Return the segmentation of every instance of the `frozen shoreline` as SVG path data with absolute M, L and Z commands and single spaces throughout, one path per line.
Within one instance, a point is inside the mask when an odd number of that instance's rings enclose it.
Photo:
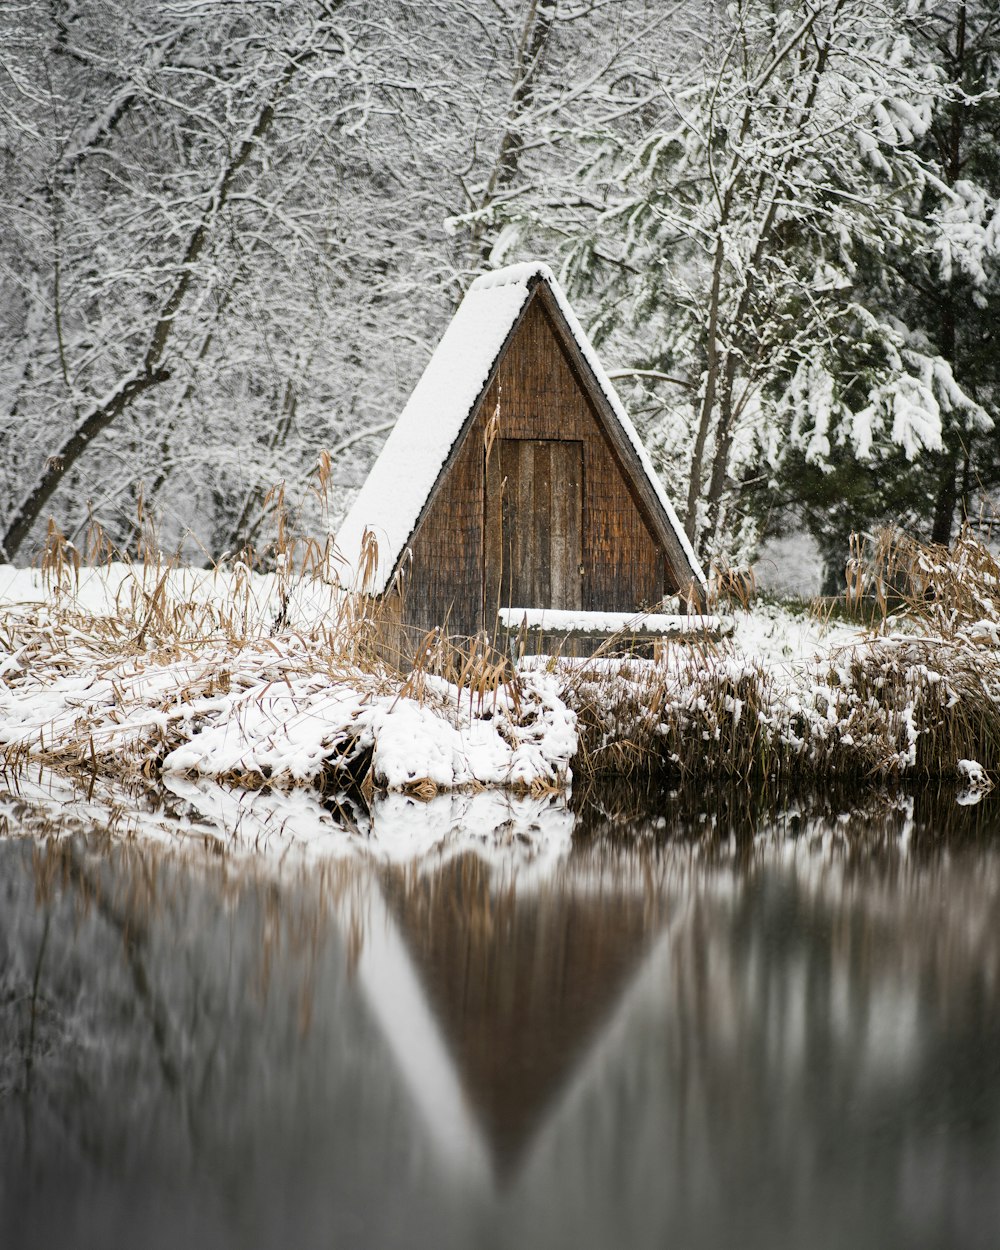
M 320 579 L 253 573 L 241 567 L 225 572 L 115 565 L 52 576 L 0 565 L 0 755 L 8 767 L 35 761 L 124 776 L 208 778 L 246 785 L 416 794 L 495 788 L 532 794 L 566 791 L 577 777 L 676 772 L 679 779 L 789 775 L 898 779 L 912 774 L 948 776 L 976 793 L 988 788 L 992 759 L 977 760 L 974 730 L 928 757 L 927 735 L 978 699 L 986 709 L 1000 709 L 1000 670 L 982 631 L 951 643 L 915 632 L 877 635 L 772 606 L 734 613 L 735 634 L 720 644 L 669 647 L 663 660 L 526 658 L 513 674 L 466 675 L 458 685 L 428 671 L 402 676 L 362 658 L 345 595 Z M 983 690 L 970 689 L 970 671 Z

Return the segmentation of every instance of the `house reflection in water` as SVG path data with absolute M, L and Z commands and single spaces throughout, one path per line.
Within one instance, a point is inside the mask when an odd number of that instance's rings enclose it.
M 323 1246 L 602 1250 L 608 1246 L 776 1247 L 995 1246 L 1000 1219 L 1000 925 L 1000 813 L 893 798 L 876 812 L 790 811 L 750 824 L 731 811 L 622 815 L 574 816 L 545 803 L 508 806 L 485 794 L 412 808 L 401 797 L 373 812 L 372 827 L 334 828 L 326 808 L 277 794 L 209 796 L 191 788 L 186 809 L 222 814 L 230 857 L 203 850 L 174 858 L 149 839 L 108 840 L 107 831 L 50 839 L 65 793 L 24 843 L 0 841 L 5 912 L 0 932 L 2 1086 L 16 1095 L 0 1100 L 0 1245 L 175 1245 L 234 1249 Z M 241 869 L 236 852 L 247 844 L 268 850 Z
M 627 989 L 662 934 L 667 917 L 665 903 L 639 874 L 627 890 L 619 876 L 613 881 L 563 868 L 552 877 L 524 884 L 469 851 L 434 867 L 390 867 L 372 887 L 369 916 L 358 966 L 358 976 L 434 1140 L 449 1166 L 484 1180 L 507 1181 L 518 1173 L 540 1128 L 560 1104 L 562 1094 L 627 997 Z

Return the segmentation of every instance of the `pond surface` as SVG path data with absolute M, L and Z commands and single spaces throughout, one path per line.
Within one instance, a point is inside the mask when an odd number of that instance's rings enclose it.
M 703 811 L 667 796 L 634 813 L 608 800 L 574 815 L 553 802 L 498 816 L 398 802 L 369 827 L 266 797 L 181 798 L 139 820 L 143 799 L 0 785 L 0 1040 L 0 1245 L 12 1247 L 602 1247 L 996 1247 L 1000 1233 L 1000 802 L 960 808 L 952 799 L 874 800 L 865 815 L 833 805 L 755 813 L 735 794 Z M 314 822 L 304 845 L 279 839 Z M 408 826 L 421 853 L 402 854 Z

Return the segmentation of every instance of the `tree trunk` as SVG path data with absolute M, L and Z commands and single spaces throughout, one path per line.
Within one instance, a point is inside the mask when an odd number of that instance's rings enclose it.
M 557 0 L 530 0 L 517 48 L 511 97 L 496 159 L 487 184 L 477 207 L 481 211 L 489 207 L 501 192 L 512 186 L 518 174 L 524 146 L 521 126 L 533 100 L 537 72 L 541 67 L 556 13 Z M 482 262 L 488 260 L 492 245 L 481 220 L 477 220 L 472 229 L 472 241 L 477 244 Z
M 942 457 L 930 541 L 946 546 L 950 544 L 955 514 L 959 499 L 958 475 L 960 436 L 958 431 L 952 430 L 945 433 L 945 451 Z M 960 176 L 962 168 L 962 145 L 965 123 L 963 102 L 956 101 L 950 105 L 950 116 L 942 151 L 944 180 L 952 188 Z M 958 374 L 957 327 L 958 323 L 954 292 L 949 284 L 941 292 L 940 352 L 951 364 L 953 373 Z M 966 55 L 966 0 L 961 0 L 956 17 L 954 58 L 952 76 L 956 81 L 963 75 Z
M 719 401 L 719 415 L 716 432 L 716 445 L 708 487 L 705 526 L 701 536 L 699 555 L 705 565 L 710 561 L 718 530 L 721 503 L 728 476 L 729 459 L 734 433 L 733 393 L 735 384 L 736 356 L 731 353 L 727 358 Z
M 708 560 L 713 546 L 732 442 L 732 400 L 736 363 L 733 346 L 721 346 L 725 235 L 740 186 L 753 171 L 734 154 L 725 188 L 720 196 L 705 340 L 706 352 L 705 384 L 700 409 L 689 477 L 685 529 L 690 542 L 698 548 L 703 560 Z M 844 2 L 839 0 L 829 16 L 825 40 L 820 44 L 812 32 L 821 10 L 811 11 L 758 77 L 754 90 L 759 93 L 786 58 L 812 39 L 816 47 L 816 59 L 801 109 L 804 118 L 810 117 L 829 54 L 832 25 Z M 753 289 L 752 275 L 759 266 L 773 232 L 777 199 L 773 195 L 762 223 L 737 307 L 729 322 L 730 339 L 746 317 Z M 697 510 L 702 491 L 705 452 L 717 404 L 716 443 L 710 479 L 705 530 L 698 534 Z M 746 104 L 739 130 L 739 143 L 746 138 L 752 121 L 754 101 L 752 97 Z M 779 173 L 785 176 L 794 159 L 789 155 L 780 162 Z M 753 199 L 759 201 L 767 175 L 761 176 Z M 724 371 L 720 386 L 719 370 Z
M 937 494 L 935 500 L 931 537 L 932 542 L 946 546 L 950 544 L 955 513 L 958 501 L 958 485 L 957 480 L 958 458 L 957 447 L 946 451 L 943 458 Z

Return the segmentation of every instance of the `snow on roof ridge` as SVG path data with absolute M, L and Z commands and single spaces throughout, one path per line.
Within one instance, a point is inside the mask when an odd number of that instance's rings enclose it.
M 499 287 L 517 284 L 526 286 L 532 278 L 540 278 L 554 287 L 558 285 L 552 270 L 545 262 L 534 260 L 506 266 L 500 269 L 486 272 L 477 277 L 470 287 L 470 291 L 490 290 Z
M 337 546 L 347 565 L 343 575 L 346 582 L 358 576 L 365 531 L 373 533 L 378 545 L 378 561 L 366 590 L 376 595 L 384 592 L 411 538 L 423 508 L 472 409 L 484 389 L 497 358 L 530 293 L 527 280 L 537 271 L 531 267 L 513 266 L 485 277 L 502 277 L 500 283 L 471 286 L 436 347 L 337 534 Z M 511 277 L 514 269 L 523 271 L 520 280 Z

